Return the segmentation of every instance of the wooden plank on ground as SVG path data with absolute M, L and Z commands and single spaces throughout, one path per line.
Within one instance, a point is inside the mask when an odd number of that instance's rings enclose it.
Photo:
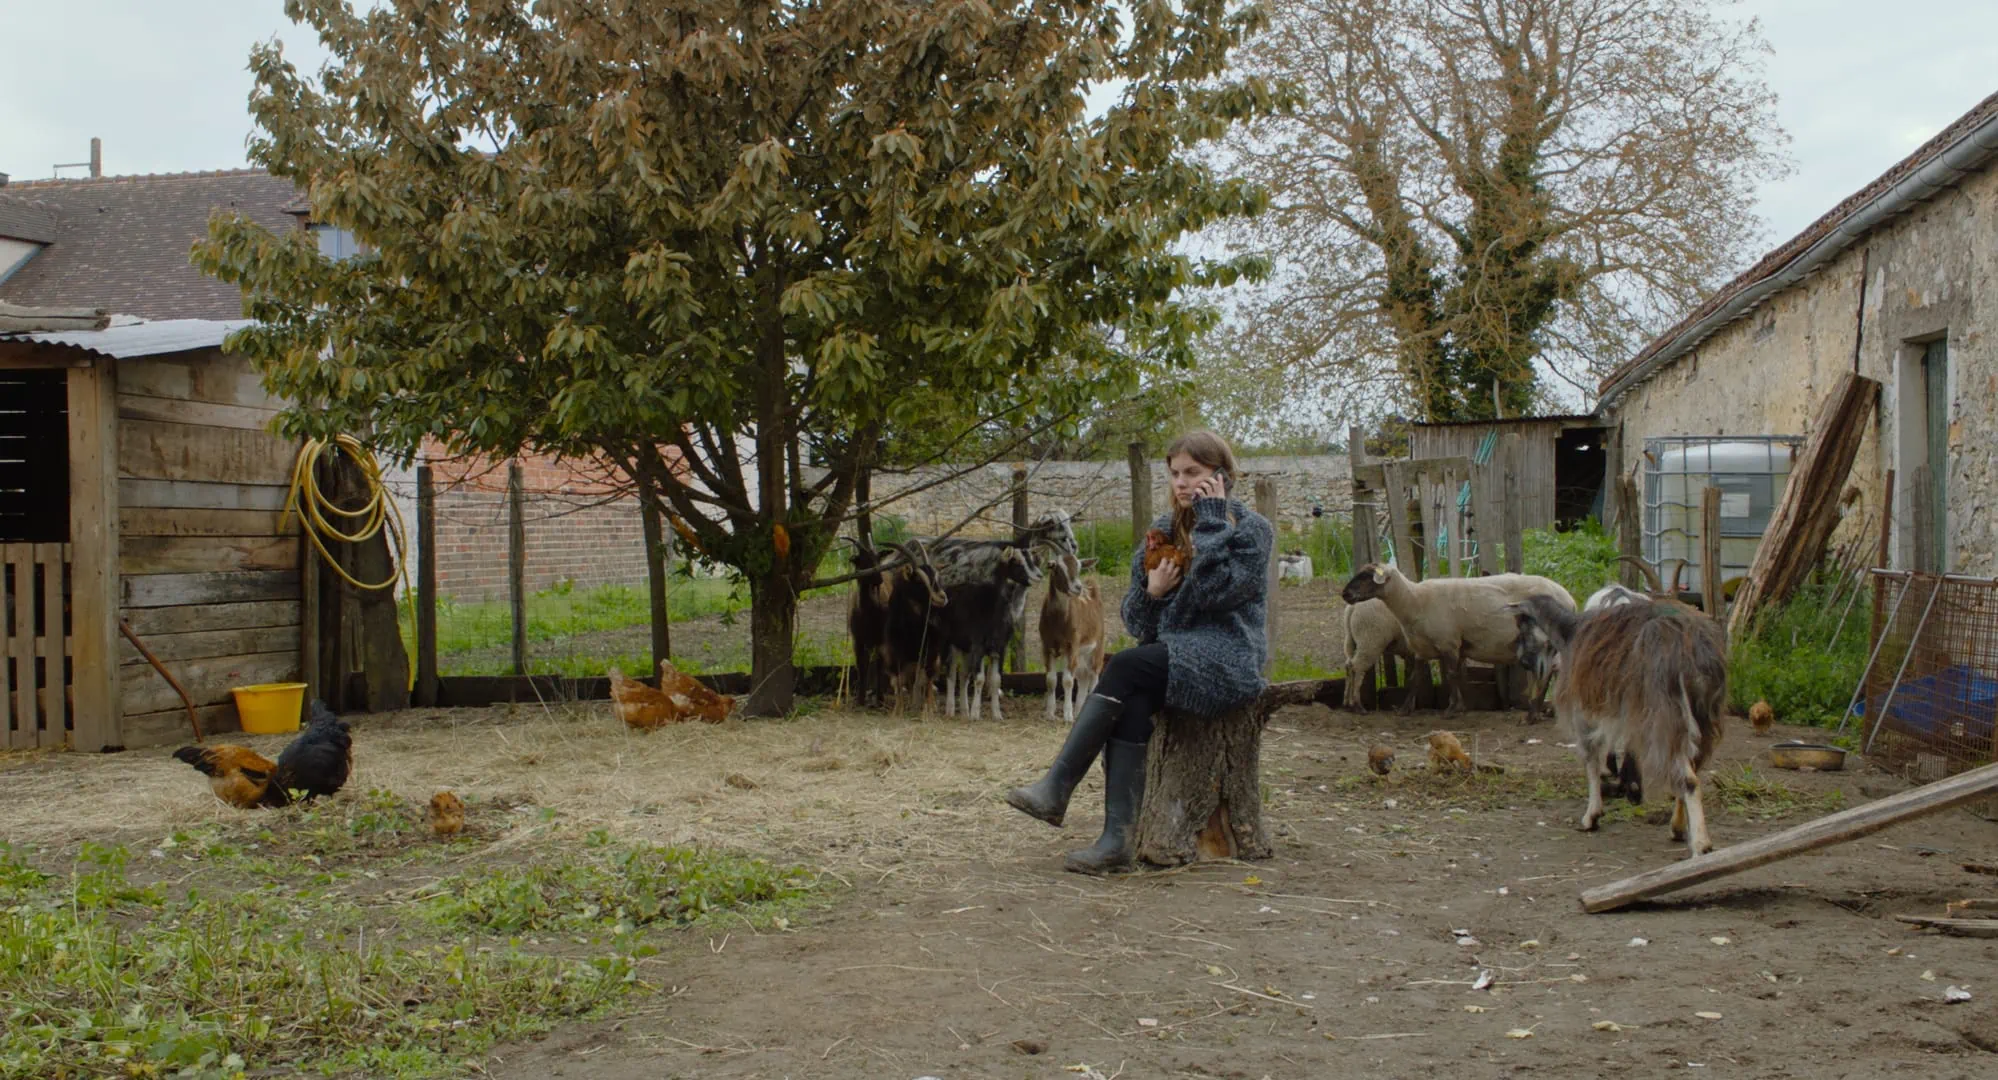
M 192 604 L 225 603 L 299 599 L 300 572 L 294 569 L 250 572 L 137 575 L 123 577 L 121 583 L 121 602 L 123 607 L 166 607 Z
M 283 511 L 289 490 L 289 474 L 281 484 L 249 484 L 121 478 L 117 482 L 119 508 L 133 507 Z
M 197 707 L 232 701 L 230 687 L 292 680 L 296 673 L 298 658 L 296 649 L 280 652 L 162 662 L 181 683 Z M 165 679 L 148 664 L 118 668 L 125 709 L 131 713 L 163 711 L 181 706 L 179 697 Z
M 1840 497 L 1868 427 L 1864 420 L 1879 396 L 1879 382 L 1847 371 L 1821 406 L 1801 454 L 1795 458 L 1780 503 L 1772 515 L 1748 575 L 1739 588 L 1727 623 L 1731 637 L 1743 634 L 1761 607 L 1781 603 L 1810 573 L 1839 518 Z
M 106 363 L 95 367 L 72 369 L 67 376 L 69 430 L 72 660 L 73 664 L 71 749 L 88 752 L 122 744 L 117 660 L 120 579 L 118 573 L 120 491 L 116 466 L 120 424 L 116 417 L 117 365 Z
M 242 655 L 298 648 L 299 628 L 294 626 L 202 631 L 173 634 L 138 635 L 161 661 L 183 660 Z M 121 665 L 144 664 L 146 659 L 130 643 L 121 639 Z
M 253 537 L 296 536 L 298 519 L 281 511 L 174 508 L 121 507 L 119 516 L 121 536 L 128 538 L 137 536 L 154 537 L 180 536 L 191 537 Z
M 1909 820 L 1932 814 L 1982 797 L 1998 789 L 1998 764 L 1991 764 L 1770 835 L 1584 891 L 1581 896 L 1584 909 L 1592 913 L 1613 910 L 1637 901 L 1722 877 L 1808 851 L 1855 839 Z
M 297 449 L 292 443 L 262 432 L 151 421 L 128 420 L 120 423 L 117 464 L 120 477 L 229 484 L 283 485 L 289 482 Z
M 1984 938 L 1998 938 L 1998 919 L 1934 917 L 1913 915 L 1894 915 L 1896 921 L 1911 924 L 1957 936 Z
M 119 417 L 126 420 L 146 420 L 267 432 L 267 426 L 278 413 L 276 408 L 264 408 L 122 393 L 118 397 Z
M 274 536 L 188 537 L 164 536 L 124 536 L 121 543 L 120 571 L 127 575 L 197 573 L 295 569 L 299 558 L 298 542 L 295 538 Z
M 131 609 L 125 617 L 137 635 L 150 642 L 152 636 L 250 628 L 296 627 L 301 623 L 301 603 L 295 600 L 204 604 L 188 606 Z

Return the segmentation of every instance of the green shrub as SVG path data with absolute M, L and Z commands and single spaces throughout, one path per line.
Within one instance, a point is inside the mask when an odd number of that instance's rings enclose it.
M 1855 597 L 1849 584 L 1843 591 L 1821 580 L 1807 583 L 1782 606 L 1762 613 L 1751 636 L 1734 645 L 1730 659 L 1730 700 L 1736 712 L 1744 712 L 1758 700 L 1767 700 L 1780 722 L 1800 725 L 1837 726 L 1868 659 L 1871 595 L 1863 586 Z

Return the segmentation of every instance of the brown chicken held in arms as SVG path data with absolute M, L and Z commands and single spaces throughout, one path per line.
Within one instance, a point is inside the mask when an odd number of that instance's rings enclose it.
M 1446 731 L 1436 731 L 1428 736 L 1430 769 L 1434 771 L 1454 770 L 1469 774 L 1474 769 L 1472 760 L 1455 735 Z
M 181 747 L 173 756 L 209 776 L 212 789 L 221 800 L 240 809 L 281 807 L 289 804 L 295 791 L 306 799 L 338 793 L 351 773 L 352 754 L 350 728 L 317 699 L 311 702 L 312 721 L 282 752 L 275 763 L 245 747 L 227 744 L 205 747 Z
M 428 821 L 435 834 L 440 837 L 454 836 L 463 830 L 465 815 L 465 806 L 461 799 L 451 791 L 441 791 L 433 795 L 429 803 Z
M 1773 709 L 1766 700 L 1758 700 L 1750 709 L 1748 714 L 1753 730 L 1759 734 L 1768 734 L 1772 727 L 1774 722 Z
M 1369 768 L 1377 775 L 1386 776 L 1391 770 L 1395 761 L 1395 754 L 1389 747 L 1377 744 L 1370 748 L 1368 755 Z
M 1145 539 L 1145 549 L 1143 560 L 1144 569 L 1148 573 L 1164 563 L 1169 562 L 1177 563 L 1183 575 L 1188 562 L 1187 553 L 1178 547 L 1166 531 L 1154 528 L 1147 531 Z

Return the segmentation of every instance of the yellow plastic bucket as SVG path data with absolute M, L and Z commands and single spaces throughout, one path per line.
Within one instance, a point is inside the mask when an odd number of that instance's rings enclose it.
M 242 731 L 254 734 L 274 734 L 298 731 L 306 683 L 288 682 L 232 687 L 232 693 L 238 710 Z

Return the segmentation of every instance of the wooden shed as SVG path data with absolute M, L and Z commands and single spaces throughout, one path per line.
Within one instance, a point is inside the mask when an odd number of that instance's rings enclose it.
M 1520 460 L 1514 464 L 1519 481 L 1520 519 L 1521 528 L 1544 528 L 1601 514 L 1604 480 L 1608 472 L 1607 430 L 1600 418 L 1588 414 L 1487 421 L 1417 424 L 1410 427 L 1410 455 L 1411 459 L 1464 458 L 1473 462 L 1490 461 L 1507 434 L 1519 434 Z M 1499 506 L 1505 497 L 1502 489 L 1478 492 L 1482 505 Z M 1497 472 L 1485 471 L 1485 482 L 1497 483 Z
M 97 750 L 163 743 L 190 735 L 181 698 L 120 633 L 123 619 L 188 692 L 208 733 L 238 727 L 230 687 L 298 678 L 302 615 L 300 539 L 282 513 L 297 446 L 268 432 L 267 423 L 280 407 L 245 360 L 221 352 L 223 336 L 243 323 L 203 320 L 113 321 L 100 329 L 0 334 L 0 550 L 5 618 L 0 620 L 0 746 Z

